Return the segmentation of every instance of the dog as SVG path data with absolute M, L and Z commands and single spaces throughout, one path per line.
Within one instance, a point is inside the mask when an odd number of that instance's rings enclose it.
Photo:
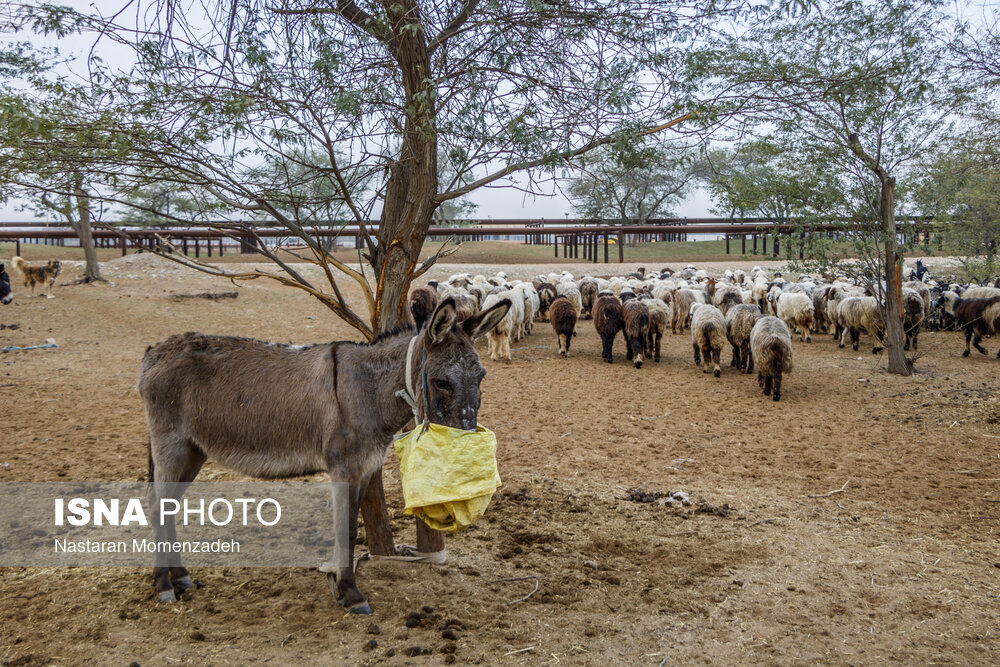
M 0 303 L 7 305 L 13 300 L 12 290 L 9 275 L 6 271 L 4 264 L 0 263 Z
M 32 266 L 27 264 L 23 258 L 16 256 L 12 259 L 13 266 L 22 276 L 25 288 L 30 288 L 33 296 L 36 283 L 38 285 L 47 284 L 47 295 L 51 297 L 52 288 L 57 277 L 61 269 L 61 264 L 59 260 L 49 260 L 47 264 L 40 266 Z

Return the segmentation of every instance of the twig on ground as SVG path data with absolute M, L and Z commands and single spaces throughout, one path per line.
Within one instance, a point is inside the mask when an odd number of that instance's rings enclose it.
M 766 518 L 757 521 L 752 524 L 752 526 L 755 526 L 763 524 L 769 524 L 773 523 L 778 519 L 776 518 Z
M 513 650 L 506 653 L 505 655 L 512 655 L 521 653 L 533 650 L 536 647 L 532 646 L 530 646 L 522 649 Z
M 540 579 L 535 579 L 535 586 L 533 590 L 525 596 L 508 602 L 508 605 L 513 605 L 527 600 L 539 590 L 540 584 Z
M 824 494 L 808 494 L 808 498 L 821 498 L 830 497 L 837 494 L 845 492 L 850 479 L 848 479 L 843 486 L 839 489 L 833 490 L 828 492 Z

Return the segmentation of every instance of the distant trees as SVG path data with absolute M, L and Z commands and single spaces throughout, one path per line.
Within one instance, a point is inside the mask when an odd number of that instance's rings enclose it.
M 727 118 L 744 133 L 768 130 L 781 146 L 794 148 L 799 173 L 804 177 L 817 168 L 832 175 L 841 212 L 857 221 L 849 227 L 853 238 L 864 240 L 855 246 L 886 321 L 889 372 L 906 375 L 912 372 L 904 353 L 898 273 L 902 260 L 897 241 L 896 182 L 922 154 L 933 147 L 966 97 L 941 65 L 946 56 L 942 31 L 943 19 L 934 2 L 830 3 L 811 13 L 773 15 L 747 29 L 737 28 L 691 56 L 713 92 L 713 118 Z
M 945 249 L 960 256 L 968 277 L 978 282 L 990 280 L 1000 274 L 1000 261 L 997 256 L 1000 245 L 1000 148 L 989 137 L 988 132 L 971 131 L 941 146 L 940 150 L 928 154 L 916 170 L 912 198 L 915 206 L 924 215 L 933 216 L 945 238 Z
M 610 146 L 599 149 L 576 160 L 574 164 L 578 175 L 570 181 L 565 191 L 573 206 L 574 214 L 582 218 L 619 220 L 621 224 L 643 224 L 650 218 L 671 215 L 675 205 L 687 195 L 694 181 L 697 172 L 694 152 L 685 148 L 652 144 L 654 145 L 620 147 Z
M 715 149 L 708 152 L 702 171 L 702 179 L 715 204 L 715 214 L 733 217 L 764 217 L 787 220 L 793 216 L 820 214 L 831 209 L 835 177 L 831 172 L 818 165 L 814 168 L 803 168 L 803 158 L 795 152 L 794 147 L 780 145 L 765 138 L 743 142 L 734 149 Z

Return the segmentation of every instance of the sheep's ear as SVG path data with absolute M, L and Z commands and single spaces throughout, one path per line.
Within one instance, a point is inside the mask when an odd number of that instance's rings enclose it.
M 450 297 L 440 303 L 434 311 L 429 321 L 428 328 L 428 334 L 433 345 L 442 342 L 455 325 L 457 318 L 457 312 L 454 298 Z
M 473 339 L 480 337 L 492 329 L 504 318 L 511 306 L 511 301 L 508 299 L 503 299 L 487 310 L 479 314 L 464 321 L 462 326 L 465 332 Z

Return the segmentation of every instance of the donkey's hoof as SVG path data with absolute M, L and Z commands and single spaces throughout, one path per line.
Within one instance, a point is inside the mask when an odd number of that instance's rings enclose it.
M 173 589 L 165 591 L 158 593 L 156 600 L 159 603 L 173 603 L 177 601 L 177 597 Z
M 348 613 L 353 614 L 369 615 L 372 613 L 372 609 L 367 601 L 354 605 L 348 608 Z

